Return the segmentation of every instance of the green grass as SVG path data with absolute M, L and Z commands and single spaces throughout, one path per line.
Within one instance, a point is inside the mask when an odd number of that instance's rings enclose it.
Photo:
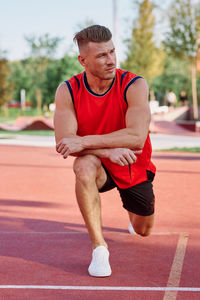
M 0 123 L 3 123 L 7 125 L 13 125 L 13 124 L 16 119 L 17 118 L 7 117 L 9 118 L 1 117 L 0 118 Z
M 8 135 L 13 135 L 11 136 L 20 135 L 27 135 L 44 136 L 54 136 L 54 131 L 52 130 L 30 130 L 18 131 L 14 131 L 0 130 L 0 134 L 2 139 L 5 134 L 5 136 Z
M 175 147 L 170 149 L 166 149 L 156 150 L 158 151 L 162 151 L 160 152 L 164 151 L 168 151 L 181 152 L 189 152 L 196 153 L 200 153 L 200 147 L 196 147 L 186 148 L 188 147 L 181 148 Z

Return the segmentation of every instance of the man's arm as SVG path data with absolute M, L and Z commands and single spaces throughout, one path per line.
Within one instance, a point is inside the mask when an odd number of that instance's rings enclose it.
M 127 91 L 127 95 L 128 109 L 126 115 L 126 128 L 108 134 L 102 135 L 90 135 L 78 138 L 78 141 L 75 137 L 63 139 L 58 143 L 56 147 L 59 153 L 66 145 L 70 149 L 70 153 L 73 153 L 74 144 L 78 144 L 82 149 L 89 149 L 112 148 L 127 148 L 131 149 L 138 148 L 143 148 L 148 133 L 150 121 L 150 112 L 148 100 L 148 92 L 149 92 L 147 84 L 144 79 L 138 79 L 135 83 L 130 86 Z
M 77 128 L 77 121 L 75 113 L 74 108 L 68 88 L 66 84 L 62 82 L 57 89 L 55 97 L 55 101 L 56 107 L 54 115 L 55 138 L 57 144 L 61 139 L 65 138 L 74 137 L 76 136 Z
M 135 163 L 137 159 L 137 154 L 141 154 L 142 152 L 142 150 L 132 150 L 125 148 L 106 148 L 102 149 L 92 149 L 84 150 L 78 153 L 69 154 L 76 157 L 83 156 L 88 154 L 92 154 L 100 158 L 107 158 L 111 160 L 112 162 L 122 166 L 130 164 Z M 67 158 L 64 153 L 63 158 Z
M 73 138 L 78 141 L 82 138 L 78 136 L 77 135 L 77 129 L 78 125 L 73 103 L 67 86 L 64 82 L 57 89 L 55 98 L 56 108 L 54 116 L 55 138 L 57 143 L 64 138 Z M 85 150 L 85 154 L 97 154 L 103 158 L 106 154 L 106 149 L 103 151 L 99 151 L 99 149 L 94 149 L 89 152 L 89 150 Z M 76 145 L 76 143 L 74 143 L 74 148 L 72 153 L 76 155 L 73 156 L 79 156 L 79 154 L 82 150 L 82 155 L 84 155 L 84 151 L 82 146 L 80 145 Z M 65 147 L 61 153 L 61 154 L 65 152 L 64 151 Z M 65 158 L 71 153 L 68 153 Z
M 135 83 L 130 86 L 127 91 L 127 95 L 128 109 L 126 115 L 126 128 L 119 130 L 109 134 L 96 136 L 85 136 L 83 139 L 83 148 L 110 147 L 112 148 L 117 147 L 126 147 L 130 149 L 139 148 L 143 148 L 149 129 L 150 120 L 151 118 L 149 105 L 148 100 L 148 96 L 149 90 L 146 81 L 143 79 L 138 79 Z
M 83 146 L 79 145 L 79 141 L 82 137 L 77 136 L 77 121 L 76 116 L 70 94 L 68 88 L 64 82 L 57 89 L 55 98 L 56 108 L 54 116 L 55 137 L 57 143 L 63 139 L 73 138 L 74 144 L 70 151 L 66 144 L 59 152 L 65 159 L 69 155 L 78 156 L 82 156 L 88 154 L 96 155 L 100 158 L 109 158 L 113 162 L 122 165 L 135 162 L 136 158 L 134 152 L 128 149 L 93 149 L 83 150 Z M 140 154 L 137 151 L 136 154 Z

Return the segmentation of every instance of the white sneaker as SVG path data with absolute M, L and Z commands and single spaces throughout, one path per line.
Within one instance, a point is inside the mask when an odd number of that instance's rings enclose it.
M 101 277 L 105 277 L 110 276 L 112 272 L 111 269 L 109 262 L 109 253 L 108 249 L 104 246 L 97 246 L 93 251 L 92 256 L 92 260 L 88 270 L 90 276 Z
M 130 234 L 136 234 L 136 232 L 135 232 L 133 227 L 130 221 L 129 225 L 128 230 Z

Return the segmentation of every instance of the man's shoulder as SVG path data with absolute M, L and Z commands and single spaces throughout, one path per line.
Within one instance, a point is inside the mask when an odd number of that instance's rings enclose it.
M 71 94 L 74 93 L 78 92 L 82 84 L 83 80 L 82 80 L 84 73 L 84 72 L 77 74 L 72 76 L 72 77 L 68 79 L 63 82 L 64 83 L 68 86 L 68 90 L 69 89 Z
M 74 75 L 71 77 L 65 80 L 64 82 L 68 82 L 67 81 L 71 83 L 74 82 L 80 81 L 83 76 L 84 72 L 80 73 L 79 73 L 75 75 Z
M 136 80 L 143 77 L 139 76 L 136 74 L 130 71 L 119 69 L 117 69 L 116 74 L 118 78 L 118 80 L 119 80 L 122 87 L 126 88 L 126 86 L 132 83 Z
M 125 78 L 131 78 L 138 77 L 138 75 L 131 71 L 127 70 L 120 69 L 116 69 L 116 74 L 119 76 L 121 76 Z

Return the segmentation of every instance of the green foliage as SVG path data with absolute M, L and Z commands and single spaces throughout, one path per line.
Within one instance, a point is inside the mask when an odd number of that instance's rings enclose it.
M 193 115 L 194 119 L 198 120 L 198 100 L 197 96 L 196 75 L 196 64 L 197 54 L 200 48 L 200 41 L 199 43 L 200 35 L 200 0 L 196 2 L 189 0 L 178 0 L 172 3 L 169 16 L 170 29 L 166 37 L 165 43 L 167 51 L 180 59 L 186 59 L 190 61 L 191 73 L 193 111 Z
M 159 100 L 160 104 L 164 106 L 164 99 L 166 94 L 169 90 L 173 90 L 175 93 L 178 100 L 181 90 L 182 92 L 183 89 L 191 100 L 191 82 L 188 70 L 189 66 L 187 61 L 179 61 L 181 60 L 172 56 L 166 56 L 163 73 L 155 78 L 153 80 L 151 88 L 153 89 L 156 95 L 156 99 Z
M 144 77 L 151 84 L 153 78 L 161 74 L 162 72 L 162 66 L 164 58 L 164 51 L 158 48 L 155 44 L 154 40 L 154 36 L 155 18 L 153 14 L 153 6 L 149 0 L 143 0 L 137 4 L 139 11 L 139 17 L 136 21 L 133 27 L 131 39 L 127 41 L 128 45 L 128 49 L 127 58 L 125 62 L 121 64 L 122 69 L 127 69 L 135 73 Z
M 45 34 L 45 35 L 37 37 L 33 36 L 27 37 L 25 38 L 28 43 L 30 47 L 30 51 L 31 57 L 29 61 L 28 69 L 30 70 L 30 74 L 29 79 L 31 79 L 31 83 L 30 96 L 31 100 L 35 105 L 37 102 L 38 111 L 42 110 L 40 105 L 45 103 L 45 101 L 42 97 L 43 83 L 45 80 L 45 72 L 48 67 L 51 63 L 56 52 L 58 46 L 62 39 L 57 37 L 50 37 L 49 34 Z
M 79 73 L 83 70 L 81 66 L 78 61 L 76 56 L 72 56 L 66 55 L 64 57 L 58 60 L 56 60 L 52 61 L 50 65 L 47 68 L 44 73 L 44 79 L 42 83 L 43 104 L 47 104 L 47 105 L 53 102 L 54 102 L 54 98 L 56 90 L 58 86 L 61 82 L 66 80 L 73 76 L 75 74 Z
M 38 115 L 37 109 L 35 108 L 30 108 L 26 110 L 21 110 L 21 108 L 10 107 L 9 106 L 8 111 L 6 116 L 4 110 L 0 111 L 0 122 L 2 122 L 11 125 L 13 124 L 13 120 L 14 122 L 18 117 L 23 116 L 27 116 L 34 117 Z
M 14 83 L 15 89 L 14 88 L 13 98 L 20 101 L 20 93 L 21 89 L 26 89 L 26 99 L 31 102 L 34 106 L 38 105 L 38 110 L 40 110 L 39 106 L 42 98 L 42 106 L 50 103 L 54 101 L 55 92 L 58 85 L 64 80 L 68 79 L 74 74 L 81 72 L 82 68 L 79 64 L 77 58 L 74 56 L 66 55 L 60 59 L 53 59 L 53 56 L 59 43 L 62 40 L 59 38 L 50 38 L 48 34 L 37 38 L 33 36 L 26 38 L 30 46 L 30 52 L 32 56 L 26 59 L 19 61 L 10 63 L 10 69 L 11 73 L 10 78 Z
M 58 46 L 62 39 L 63 38 L 57 37 L 49 37 L 51 36 L 47 33 L 43 35 L 38 37 L 37 37 L 34 35 L 29 36 L 25 36 L 25 40 L 26 40 L 30 48 L 30 56 L 34 58 L 50 58 L 54 57 L 55 54 Z
M 170 8 L 169 17 L 170 29 L 166 36 L 165 45 L 167 50 L 175 56 L 181 58 L 191 58 L 196 57 L 198 47 L 200 47 L 198 44 L 198 38 L 200 34 L 200 4 L 199 0 L 196 2 L 199 2 L 195 5 L 194 1 L 188 0 L 178 0 L 173 2 Z
M 31 90 L 33 82 L 33 75 L 31 65 L 31 58 L 29 59 L 27 59 L 15 62 L 11 62 L 9 63 L 10 75 L 9 79 L 14 83 L 13 99 L 20 101 L 20 93 L 21 89 L 25 89 L 26 91 L 26 98 L 30 100 L 31 98 Z
M 13 86 L 12 82 L 10 82 L 8 81 L 9 75 L 8 61 L 5 59 L 0 59 L 0 108 L 10 100 L 12 99 L 12 92 Z
M 167 149 L 157 150 L 160 151 L 171 151 L 175 152 L 173 151 L 178 152 L 186 152 L 199 153 L 200 151 L 200 147 L 196 147 L 186 148 L 187 147 L 183 148 L 174 147 L 174 148 Z
M 42 136 L 53 136 L 55 135 L 54 130 L 27 130 L 19 131 L 15 132 L 11 131 L 0 130 L 0 139 L 10 138 L 10 136 L 15 137 L 13 136 L 20 135 L 25 135 Z
M 34 68 L 37 63 L 37 58 L 29 58 L 18 62 L 10 63 L 10 68 L 11 72 L 10 79 L 14 82 L 15 86 L 13 98 L 20 101 L 20 93 L 21 89 L 26 89 L 26 98 L 33 103 L 34 107 L 36 104 L 36 90 L 40 88 L 42 95 L 42 106 L 46 104 L 47 105 L 53 102 L 56 90 L 56 89 L 61 82 L 68 79 L 73 75 L 82 71 L 83 70 L 78 61 L 76 56 L 65 55 L 63 58 L 55 60 L 49 60 L 48 65 L 44 68 L 43 72 L 39 72 Z
M 197 93 L 198 101 L 199 106 L 200 104 L 200 89 L 198 89 Z M 200 87 L 200 73 L 199 76 L 197 78 L 197 87 Z

